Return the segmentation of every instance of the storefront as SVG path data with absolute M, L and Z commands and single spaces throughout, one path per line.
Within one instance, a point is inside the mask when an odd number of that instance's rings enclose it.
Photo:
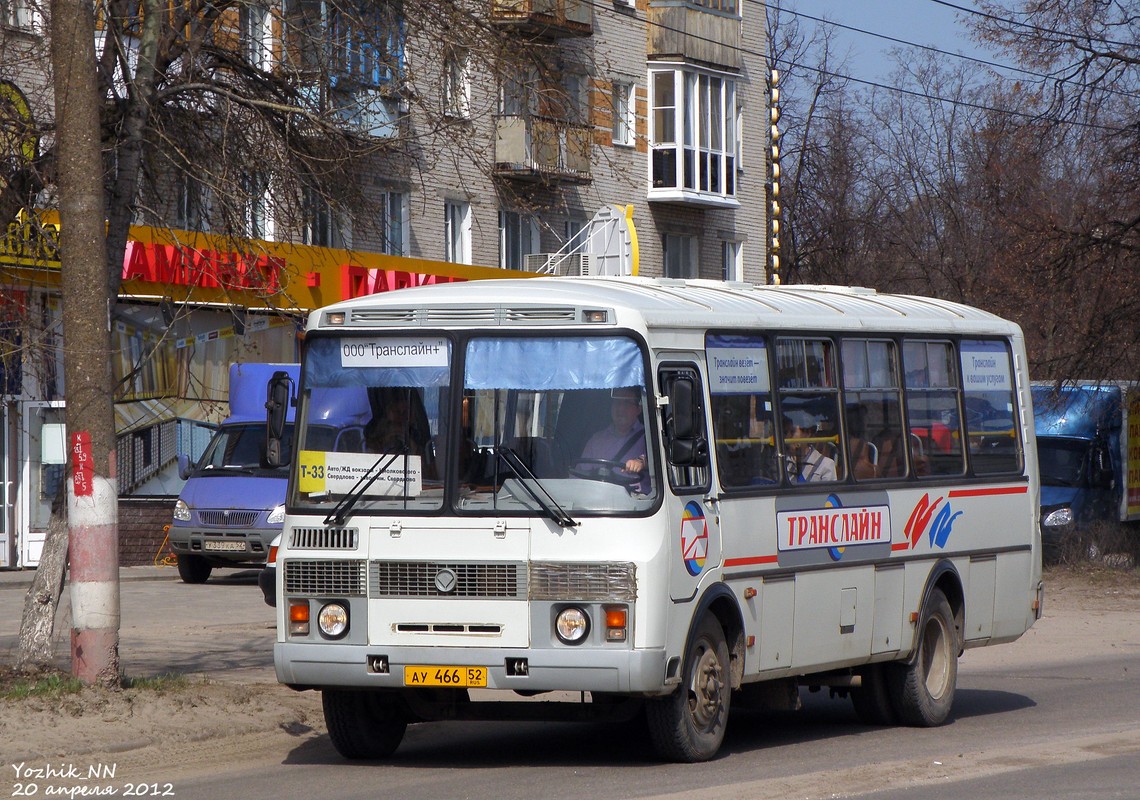
M 302 327 L 308 311 L 342 299 L 427 283 L 528 275 L 489 268 L 255 240 L 239 242 L 205 234 L 137 226 L 132 229 L 122 273 L 123 280 L 113 318 L 113 369 L 116 385 L 117 468 L 121 498 L 177 496 L 179 485 L 171 470 L 180 451 L 196 457 L 209 436 L 209 429 L 227 415 L 228 365 L 236 361 L 295 362 Z M 0 488 L 0 569 L 37 565 L 56 496 L 65 477 L 62 306 L 59 291 L 58 225 L 47 215 L 22 216 L 0 231 Z

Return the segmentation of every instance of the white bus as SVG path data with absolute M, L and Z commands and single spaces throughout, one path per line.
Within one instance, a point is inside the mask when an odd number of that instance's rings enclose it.
M 645 712 L 653 748 L 666 760 L 701 761 L 717 754 L 731 704 L 796 707 L 799 686 L 827 686 L 850 696 L 860 719 L 873 724 L 939 725 L 950 715 L 963 648 L 1015 641 L 1039 618 L 1042 598 L 1037 469 L 1025 351 L 1019 327 L 983 311 L 940 300 L 837 287 L 751 287 L 717 282 L 611 278 L 535 278 L 420 287 L 340 302 L 310 315 L 299 385 L 270 384 L 270 443 L 288 402 L 296 402 L 294 458 L 278 564 L 276 670 L 281 683 L 320 691 L 331 741 L 346 758 L 383 758 L 395 752 L 409 723 L 446 719 L 591 719 Z M 353 435 L 329 435 L 337 423 L 314 414 L 332 406 L 359 406 Z

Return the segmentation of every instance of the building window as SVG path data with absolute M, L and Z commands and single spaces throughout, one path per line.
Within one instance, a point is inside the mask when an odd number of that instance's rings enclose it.
M 381 252 L 390 255 L 407 256 L 408 226 L 408 194 L 401 192 L 386 192 L 381 206 L 382 212 L 381 226 L 383 233 L 383 241 L 381 245 Z
M 185 230 L 198 231 L 210 231 L 210 224 L 209 220 L 211 203 L 209 189 L 192 176 L 182 175 L 177 178 L 175 194 L 175 212 L 174 227 Z
M 345 242 L 337 217 L 330 204 L 313 189 L 305 189 L 302 204 L 303 223 L 302 232 L 302 244 L 324 247 L 343 247 Z
M 330 3 L 324 5 L 330 47 L 331 67 L 334 82 L 346 81 L 355 86 L 374 88 L 389 84 L 401 74 L 404 54 L 404 24 L 396 3 L 363 1 L 336 5 Z
M 40 30 L 42 24 L 42 18 L 38 7 L 38 3 L 34 0 L 0 0 L 0 18 L 5 26 L 28 31 Z
M 451 51 L 446 58 L 444 65 L 444 90 L 443 94 L 444 104 L 444 113 L 449 116 L 460 118 L 466 118 L 470 117 L 471 94 L 471 85 L 469 65 L 469 58 L 466 52 L 460 51 Z
M 742 243 L 734 241 L 722 241 L 721 245 L 722 253 L 722 278 L 726 281 L 743 281 L 742 256 Z
M 272 66 L 271 58 L 272 48 L 272 17 L 267 7 L 255 4 L 240 7 L 240 35 L 244 54 L 250 65 L 258 69 L 267 70 Z
M 471 208 L 469 203 L 458 201 L 447 201 L 444 206 L 445 214 L 445 260 L 452 263 L 471 264 Z
M 537 252 L 539 239 L 537 220 L 531 216 L 511 211 L 500 211 L 500 266 L 505 269 L 521 270 L 525 268 L 526 256 Z
M 255 175 L 248 175 L 243 178 L 242 187 L 245 194 L 244 215 L 244 235 L 257 239 L 272 239 L 272 223 L 269 210 L 269 187 L 268 182 L 263 176 Z
M 708 9 L 735 15 L 738 14 L 738 7 L 737 0 L 686 0 L 693 5 Z
M 612 140 L 613 144 L 629 146 L 634 144 L 635 124 L 635 88 L 633 83 L 615 81 L 612 85 Z
M 698 240 L 696 236 L 673 234 L 664 234 L 663 239 L 664 269 L 664 277 L 675 278 L 698 278 Z
M 653 101 L 651 140 L 651 197 L 735 202 L 736 187 L 737 117 L 734 81 L 714 73 L 679 70 L 662 70 L 650 72 Z

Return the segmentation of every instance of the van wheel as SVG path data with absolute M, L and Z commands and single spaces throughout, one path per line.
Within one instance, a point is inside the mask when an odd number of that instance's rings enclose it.
M 953 703 L 956 685 L 959 645 L 953 612 L 943 592 L 933 588 L 928 605 L 928 610 L 919 627 L 918 651 L 912 663 L 887 665 L 887 680 L 892 704 L 900 722 L 915 727 L 933 727 L 941 724 L 947 719 Z
M 686 656 L 682 684 L 677 691 L 667 697 L 655 698 L 647 703 L 646 711 L 650 735 L 655 749 L 662 758 L 679 762 L 697 762 L 711 759 L 718 751 L 724 737 L 730 705 L 729 654 L 723 631 L 714 617 L 705 616 L 696 631 Z
M 177 555 L 177 562 L 178 573 L 183 582 L 189 584 L 202 584 L 208 580 L 212 571 L 212 566 L 199 556 L 191 555 Z
M 322 693 L 322 702 L 326 726 L 333 744 L 338 753 L 346 759 L 379 759 L 388 757 L 397 749 L 405 733 L 407 722 L 393 697 L 380 692 L 324 689 Z
M 882 664 L 877 663 L 868 665 L 859 670 L 861 686 L 850 690 L 851 701 L 857 716 L 861 722 L 867 725 L 883 726 L 896 724 L 897 718 L 891 700 L 886 675 Z

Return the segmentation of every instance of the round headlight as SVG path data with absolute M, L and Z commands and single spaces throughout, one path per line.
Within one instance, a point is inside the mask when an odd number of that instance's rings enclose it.
M 348 611 L 344 605 L 335 602 L 327 604 L 321 608 L 318 617 L 318 626 L 322 635 L 328 638 L 340 638 L 347 633 L 349 624 Z
M 571 607 L 561 610 L 556 619 L 556 632 L 559 639 L 568 644 L 577 644 L 584 640 L 589 630 L 589 618 L 581 608 Z
M 175 520 L 186 522 L 191 520 L 191 512 L 189 507 L 182 499 L 178 499 L 174 507 L 173 516 Z

